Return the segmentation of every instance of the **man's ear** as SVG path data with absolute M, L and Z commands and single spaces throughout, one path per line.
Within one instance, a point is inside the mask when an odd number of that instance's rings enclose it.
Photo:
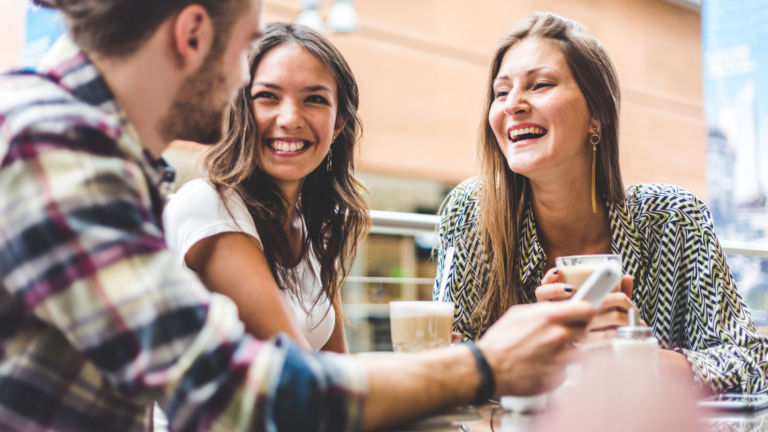
M 212 47 L 215 34 L 215 30 L 211 19 L 207 11 L 204 7 L 195 4 L 184 8 L 176 17 L 172 24 L 173 32 L 173 46 L 180 68 L 185 69 L 190 73 L 197 70 L 204 62 Z

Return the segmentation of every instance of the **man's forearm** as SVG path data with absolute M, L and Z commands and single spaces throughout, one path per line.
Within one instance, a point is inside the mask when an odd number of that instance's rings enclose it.
M 442 409 L 471 403 L 480 384 L 480 377 L 475 360 L 469 348 L 459 345 L 452 348 L 447 348 L 423 353 L 388 356 L 358 357 L 368 371 L 369 389 L 365 404 L 361 429 L 366 430 L 399 423 L 415 417 Z

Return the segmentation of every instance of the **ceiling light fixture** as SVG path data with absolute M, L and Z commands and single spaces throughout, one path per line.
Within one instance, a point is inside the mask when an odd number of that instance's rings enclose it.
M 359 27 L 358 15 L 357 14 L 351 0 L 336 0 L 329 13 L 327 20 L 327 26 L 331 31 L 339 33 L 352 33 L 357 31 Z
M 302 5 L 304 9 L 296 19 L 296 23 L 309 27 L 317 31 L 322 32 L 325 30 L 324 22 L 322 17 L 318 10 L 320 4 L 320 0 L 302 0 Z
M 329 12 L 326 23 L 324 22 L 322 16 L 319 11 L 321 0 L 301 0 L 303 10 L 296 19 L 296 23 L 307 26 L 315 30 L 322 32 L 326 30 L 336 33 L 355 33 L 359 28 L 359 22 L 357 14 L 351 0 L 335 0 Z

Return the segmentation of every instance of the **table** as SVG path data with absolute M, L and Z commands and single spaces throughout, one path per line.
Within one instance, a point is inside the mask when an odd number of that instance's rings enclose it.
M 497 405 L 487 405 L 475 409 L 471 407 L 465 407 L 446 413 L 429 417 L 413 423 L 390 429 L 393 432 L 414 432 L 418 431 L 433 432 L 527 432 L 532 430 L 532 426 L 537 416 L 505 412 Z M 708 412 L 703 419 L 706 431 L 717 432 L 768 432 L 768 409 L 755 413 L 744 413 Z

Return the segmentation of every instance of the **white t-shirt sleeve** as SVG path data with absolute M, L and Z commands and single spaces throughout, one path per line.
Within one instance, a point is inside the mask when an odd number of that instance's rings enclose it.
M 204 179 L 196 179 L 187 183 L 170 199 L 163 212 L 163 220 L 167 244 L 176 256 L 179 263 L 185 266 L 184 258 L 188 251 L 198 242 L 208 237 L 227 232 L 241 232 L 249 235 L 259 242 L 259 246 L 263 248 L 261 241 L 251 216 L 241 198 L 231 191 L 225 192 L 226 208 L 222 198 L 213 186 Z

